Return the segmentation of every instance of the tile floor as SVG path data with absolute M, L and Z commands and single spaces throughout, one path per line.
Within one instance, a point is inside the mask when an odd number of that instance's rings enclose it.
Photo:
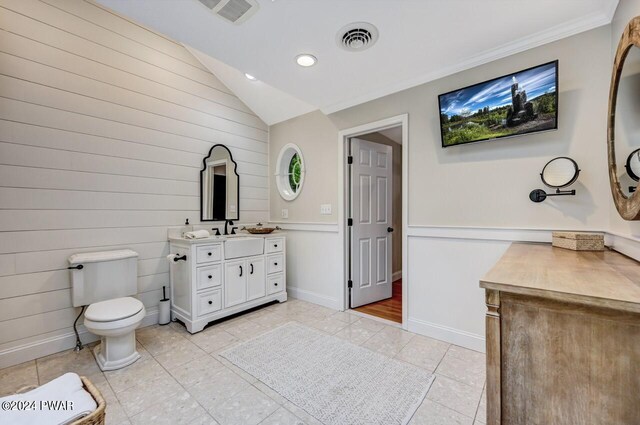
M 168 326 L 154 326 L 137 330 L 137 337 L 142 359 L 124 369 L 102 373 L 95 362 L 89 348 L 77 353 L 66 351 L 0 370 L 0 396 L 10 394 L 24 386 L 42 384 L 70 370 L 89 377 L 101 391 L 107 402 L 107 424 L 236 425 L 290 425 L 299 424 L 318 425 L 317 421 L 262 383 L 219 356 L 219 352 L 289 321 L 296 321 L 435 373 L 436 378 L 424 401 L 411 420 L 410 425 L 476 425 L 485 423 L 486 400 L 485 391 L 485 355 L 433 339 L 409 333 L 382 323 L 345 312 L 339 312 L 298 300 L 291 300 L 282 304 L 275 304 L 214 325 L 195 335 L 190 335 L 182 325 L 175 323 Z

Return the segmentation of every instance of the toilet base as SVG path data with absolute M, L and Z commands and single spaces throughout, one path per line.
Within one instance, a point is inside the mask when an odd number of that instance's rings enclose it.
M 135 332 L 130 332 L 129 334 L 120 336 L 114 336 L 110 337 L 106 336 L 101 336 L 101 343 L 96 346 L 93 351 L 96 361 L 102 371 L 109 371 L 123 368 L 132 364 L 141 357 L 136 348 Z

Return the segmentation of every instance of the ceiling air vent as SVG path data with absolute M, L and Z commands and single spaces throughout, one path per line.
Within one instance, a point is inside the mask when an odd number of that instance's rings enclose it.
M 257 11 L 259 7 L 256 0 L 197 0 L 213 13 L 229 22 L 236 24 L 239 24 L 245 21 Z
M 378 38 L 378 30 L 374 25 L 364 22 L 355 22 L 344 27 L 337 33 L 336 40 L 339 46 L 348 51 L 354 52 L 366 50 L 374 44 Z

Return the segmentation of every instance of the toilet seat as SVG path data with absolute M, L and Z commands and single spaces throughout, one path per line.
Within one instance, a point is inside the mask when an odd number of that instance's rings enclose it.
M 85 313 L 85 319 L 95 323 L 96 322 L 111 322 L 123 320 L 138 314 L 144 307 L 142 303 L 138 299 L 131 297 L 123 297 L 90 304 Z

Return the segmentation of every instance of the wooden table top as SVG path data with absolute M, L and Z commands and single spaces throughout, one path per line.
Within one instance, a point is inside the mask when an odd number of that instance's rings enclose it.
M 560 301 L 571 302 L 640 313 L 640 263 L 623 255 L 611 250 L 600 252 L 576 251 L 553 247 L 549 244 L 513 243 L 498 262 L 480 281 L 480 287 L 504 292 L 549 298 Z

